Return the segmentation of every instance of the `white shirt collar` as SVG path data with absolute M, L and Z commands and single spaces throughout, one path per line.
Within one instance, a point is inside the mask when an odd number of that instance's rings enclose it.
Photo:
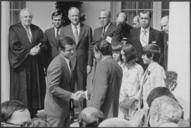
M 145 29 L 141 27 L 141 32 L 146 31 L 148 33 L 150 29 L 150 27 L 149 27 Z
M 73 31 L 77 26 L 77 29 L 80 29 L 80 23 L 76 26 L 72 24 L 71 24 Z

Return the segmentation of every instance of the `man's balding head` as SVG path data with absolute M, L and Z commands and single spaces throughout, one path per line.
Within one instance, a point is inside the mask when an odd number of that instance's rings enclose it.
M 20 18 L 22 25 L 24 25 L 26 27 L 30 26 L 32 22 L 32 16 L 33 18 L 32 12 L 27 8 L 25 8 L 21 10 L 20 13 Z
M 111 14 L 110 11 L 104 9 L 102 10 L 101 10 L 99 18 L 100 20 L 101 26 L 105 27 L 106 26 L 110 23 Z
M 79 115 L 79 119 L 81 127 L 91 126 L 95 126 L 98 125 L 99 122 L 103 120 L 104 116 L 104 114 L 99 110 L 93 107 L 87 107 L 85 108 L 81 111 Z
M 76 7 L 71 7 L 68 12 L 68 17 L 72 24 L 74 25 L 78 25 L 80 21 L 80 12 L 78 8 Z
M 165 16 L 161 18 L 160 24 L 161 26 L 161 30 L 168 34 L 169 28 L 169 16 Z

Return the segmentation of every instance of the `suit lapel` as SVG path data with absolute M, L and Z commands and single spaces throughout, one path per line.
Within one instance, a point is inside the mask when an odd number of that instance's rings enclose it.
M 53 44 L 56 48 L 58 46 L 57 43 L 58 45 L 58 41 L 55 36 L 54 26 L 50 31 L 51 34 L 49 35 L 53 37 L 51 38 L 55 41 L 53 41 Z
M 84 32 L 84 27 L 83 26 L 85 25 L 81 24 L 80 25 L 80 31 L 79 40 L 80 42 L 80 38 L 81 39 Z
M 68 27 L 69 36 L 70 34 L 72 38 L 75 42 L 75 38 L 72 30 L 72 26 L 71 23 Z
M 22 37 L 26 39 L 24 40 L 28 43 L 27 44 L 31 45 L 30 41 L 29 41 L 27 33 L 25 29 L 21 23 L 20 24 L 21 32 L 25 35 Z M 32 33 L 32 28 L 31 31 Z
M 152 40 L 153 36 L 153 30 L 150 26 L 149 36 L 149 40 L 148 43 L 150 44 Z

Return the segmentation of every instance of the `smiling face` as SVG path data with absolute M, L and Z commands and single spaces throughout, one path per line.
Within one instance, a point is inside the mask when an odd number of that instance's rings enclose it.
M 32 16 L 31 12 L 27 11 L 29 10 L 25 10 L 21 12 L 20 15 L 20 19 L 22 24 L 27 27 L 31 25 L 32 21 Z
M 79 9 L 73 7 L 73 8 L 70 9 L 68 13 L 68 17 L 72 24 L 74 25 L 78 25 L 80 21 L 80 14 Z
M 144 54 L 143 53 L 142 57 L 144 64 L 150 65 L 149 64 L 151 63 L 152 59 L 146 56 L 148 55 Z

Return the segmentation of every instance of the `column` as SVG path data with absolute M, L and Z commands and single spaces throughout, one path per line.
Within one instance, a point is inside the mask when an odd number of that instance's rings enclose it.
M 8 32 L 10 24 L 10 7 L 9 2 L 7 2 L 3 1 L 2 3 L 1 1 L 1 102 L 5 102 L 3 101 L 9 100 L 10 90 L 10 74 L 9 70 L 8 53 Z
M 180 2 L 170 2 L 169 29 L 169 48 L 168 59 L 169 57 L 168 64 L 169 70 L 176 71 L 178 74 L 178 78 L 177 83 L 178 83 L 177 87 L 173 93 L 177 98 L 180 102 L 184 109 L 185 119 L 189 119 L 190 107 L 190 20 L 189 22 L 190 16 L 190 3 L 188 2 L 182 2 L 178 1 Z

